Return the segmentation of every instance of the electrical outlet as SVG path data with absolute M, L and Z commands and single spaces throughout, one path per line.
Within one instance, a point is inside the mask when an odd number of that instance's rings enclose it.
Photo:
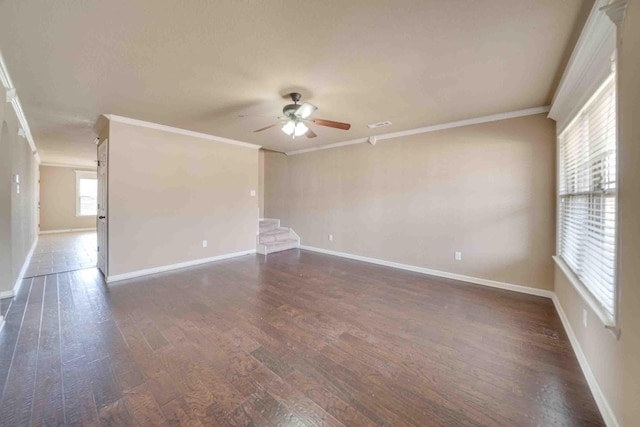
M 203 240 L 202 243 L 202 247 L 205 248 L 209 245 L 208 244 L 207 240 Z
M 454 254 L 454 259 L 457 261 L 461 261 L 462 259 L 462 252 L 458 251 L 455 251 Z
M 588 321 L 587 323 L 588 316 L 587 311 L 588 310 L 584 309 L 582 311 L 582 320 L 584 328 L 588 328 L 587 327 Z
M 328 235 L 328 240 L 331 241 L 333 241 L 333 235 L 331 234 Z
M 250 195 L 251 197 L 255 197 L 256 195 L 256 191 L 254 190 L 250 190 Z

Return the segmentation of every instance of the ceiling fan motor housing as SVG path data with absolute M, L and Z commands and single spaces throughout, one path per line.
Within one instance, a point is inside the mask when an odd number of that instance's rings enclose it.
M 290 104 L 286 105 L 283 109 L 283 114 L 287 117 L 291 119 L 295 119 L 295 115 L 294 114 L 296 110 L 301 106 L 297 104 L 302 97 L 303 96 L 299 93 L 294 92 L 289 94 L 290 97 L 294 104 Z
M 295 118 L 294 115 L 295 111 L 301 106 L 297 104 L 287 104 L 283 109 L 283 113 L 286 117 L 291 118 Z

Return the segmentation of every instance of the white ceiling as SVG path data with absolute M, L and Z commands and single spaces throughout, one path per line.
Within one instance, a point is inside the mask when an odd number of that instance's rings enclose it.
M 157 0 L 0 0 L 0 47 L 19 94 L 41 156 L 44 162 L 78 163 L 96 158 L 92 126 L 100 114 L 110 113 L 254 143 L 279 151 L 290 151 L 373 135 L 549 104 L 553 91 L 593 0 L 439 0 L 362 0 L 309 2 L 250 0 L 222 1 L 200 0 L 181 1 Z M 319 137 L 290 139 L 277 128 L 256 134 L 251 131 L 274 122 L 287 101 L 281 97 L 295 89 L 318 108 L 315 117 L 352 123 L 350 132 L 316 126 L 312 127 Z M 394 125 L 371 132 L 366 124 L 390 119 Z

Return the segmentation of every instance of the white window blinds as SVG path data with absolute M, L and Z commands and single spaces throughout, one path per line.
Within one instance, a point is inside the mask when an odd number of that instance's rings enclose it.
M 610 318 L 614 318 L 616 291 L 615 275 L 616 252 L 616 153 L 617 147 L 616 116 L 616 98 L 615 79 L 612 74 L 559 136 L 559 214 L 558 251 L 560 256 L 587 289 Z
M 76 171 L 76 216 L 93 216 L 97 214 L 97 173 L 94 171 Z

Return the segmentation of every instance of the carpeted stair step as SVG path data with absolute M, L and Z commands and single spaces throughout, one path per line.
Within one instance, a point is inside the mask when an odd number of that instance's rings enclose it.
M 292 238 L 289 228 L 280 227 L 266 232 L 261 232 L 259 235 L 259 243 L 270 243 L 278 241 L 282 241 L 287 240 Z
M 277 219 L 266 219 L 259 222 L 259 232 L 262 233 L 268 232 L 277 229 L 280 225 L 280 221 Z
M 264 255 L 299 247 L 300 242 L 299 238 L 292 229 L 284 227 L 280 227 L 280 219 L 264 219 L 259 222 L 259 234 L 257 237 L 256 252 Z
M 284 240 L 268 243 L 263 243 L 265 250 L 265 254 L 269 254 L 294 248 L 297 248 L 299 245 L 297 239 L 289 238 L 291 239 Z

